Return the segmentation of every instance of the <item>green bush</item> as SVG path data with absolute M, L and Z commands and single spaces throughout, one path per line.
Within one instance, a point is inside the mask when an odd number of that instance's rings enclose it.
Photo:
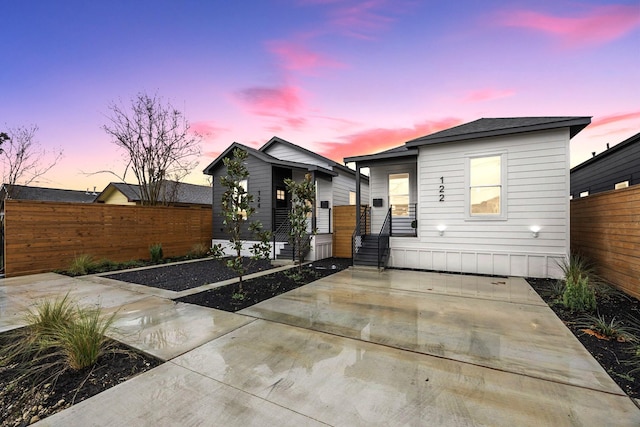
M 570 254 L 568 259 L 563 260 L 559 265 L 567 282 L 571 281 L 575 283 L 579 277 L 584 277 L 590 280 L 594 274 L 593 267 L 587 258 L 579 254 Z
M 91 255 L 85 254 L 75 256 L 70 265 L 68 271 L 69 274 L 73 276 L 84 275 L 88 274 L 95 264 Z
M 577 275 L 579 276 L 568 276 L 562 300 L 564 306 L 571 311 L 578 311 L 582 312 L 587 311 L 594 311 L 596 307 L 596 302 L 594 290 L 589 285 L 589 279 L 585 276 Z
M 598 333 L 608 339 L 613 339 L 625 342 L 632 342 L 637 340 L 632 328 L 625 325 L 623 321 L 617 320 L 615 316 L 608 321 L 607 321 L 603 315 L 598 314 L 597 316 L 593 315 L 586 315 L 577 321 L 577 326 L 586 329 L 590 329 Z
M 162 245 L 161 243 L 152 244 L 149 248 L 152 263 L 159 263 L 162 261 L 163 257 L 163 252 Z

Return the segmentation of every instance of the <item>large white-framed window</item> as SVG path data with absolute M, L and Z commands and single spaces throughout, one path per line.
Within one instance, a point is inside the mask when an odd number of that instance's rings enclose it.
M 507 219 L 506 205 L 506 155 L 503 153 L 492 153 L 488 154 L 469 156 L 467 159 L 467 168 L 466 173 L 467 177 L 466 214 L 467 219 Z
M 389 202 L 392 212 L 392 216 L 401 217 L 409 217 L 410 188 L 409 173 L 395 173 L 393 174 L 389 174 Z

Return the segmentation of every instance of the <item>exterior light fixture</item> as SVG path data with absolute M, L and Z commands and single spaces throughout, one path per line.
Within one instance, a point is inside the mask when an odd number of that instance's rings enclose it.
M 443 224 L 441 224 L 437 226 L 437 230 L 439 231 L 439 235 L 442 236 L 443 236 L 445 229 L 446 231 L 447 226 Z
M 537 238 L 539 236 L 539 232 L 541 229 L 541 227 L 536 225 L 534 225 L 530 227 L 530 231 L 532 232 L 532 236 L 535 238 Z

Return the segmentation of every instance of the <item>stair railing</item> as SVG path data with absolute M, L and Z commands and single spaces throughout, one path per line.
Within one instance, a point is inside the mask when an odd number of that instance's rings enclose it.
M 385 268 L 389 256 L 390 248 L 389 242 L 391 233 L 392 219 L 392 210 L 390 207 L 381 228 L 380 233 L 378 236 L 378 268 Z
M 366 206 L 361 206 L 361 210 L 360 215 L 357 220 L 356 226 L 352 235 L 352 265 L 354 265 L 354 260 L 359 250 L 363 243 L 363 237 L 370 233 L 370 208 Z
M 272 234 L 273 246 L 273 259 L 276 259 L 276 242 L 288 242 L 290 234 L 291 228 L 291 224 L 288 216 L 278 227 Z M 295 250 L 294 255 L 295 257 Z

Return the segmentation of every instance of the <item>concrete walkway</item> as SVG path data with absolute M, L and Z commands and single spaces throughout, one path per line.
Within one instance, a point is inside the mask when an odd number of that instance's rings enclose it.
M 20 313 L 38 298 L 68 293 L 85 304 L 101 304 L 107 311 L 118 310 L 115 337 L 169 362 L 40 422 L 38 426 L 137 425 L 240 425 L 343 425 L 558 426 L 640 426 L 640 411 L 522 278 L 504 279 L 391 270 L 385 272 L 346 270 L 234 314 L 180 303 L 96 277 L 73 279 L 52 274 L 0 280 L 0 331 L 20 326 Z

